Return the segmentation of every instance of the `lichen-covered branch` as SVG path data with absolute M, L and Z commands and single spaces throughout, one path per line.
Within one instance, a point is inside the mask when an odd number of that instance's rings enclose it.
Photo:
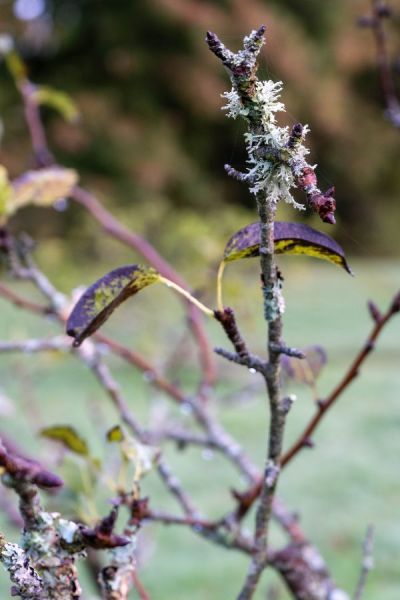
M 14 596 L 18 596 L 23 599 L 30 600 L 38 600 L 43 598 L 43 583 L 40 576 L 30 564 L 29 558 L 22 548 L 15 544 L 9 543 L 5 541 L 4 537 L 0 535 L 0 560 L 4 567 L 8 572 L 13 585 L 10 593 Z
M 273 349 L 273 345 L 282 345 L 282 321 L 283 303 L 280 278 L 274 260 L 274 224 L 277 201 L 281 198 L 293 203 L 290 188 L 294 183 L 289 169 L 277 154 L 283 141 L 282 130 L 276 125 L 275 112 L 283 109 L 283 105 L 277 101 L 281 85 L 270 82 L 260 82 L 257 78 L 257 58 L 264 41 L 265 26 L 244 38 L 243 49 L 234 54 L 225 47 L 215 34 L 209 32 L 206 40 L 210 49 L 228 69 L 231 76 L 232 90 L 226 94 L 228 115 L 234 118 L 241 116 L 249 123 L 246 137 L 251 184 L 250 191 L 255 194 L 261 229 L 261 243 L 260 248 L 262 285 L 264 302 L 264 313 L 268 326 L 269 363 L 264 375 L 267 387 L 270 406 L 270 423 L 266 469 L 263 478 L 263 489 L 256 516 L 255 541 L 257 550 L 253 556 L 246 581 L 239 596 L 241 600 L 252 597 L 262 571 L 266 566 L 268 527 L 272 512 L 272 505 L 280 468 L 279 463 L 282 446 L 285 416 L 280 405 L 279 361 L 280 353 Z M 221 321 L 240 358 L 247 358 L 248 352 L 240 337 L 225 324 L 226 318 Z
M 261 238 L 260 249 L 261 277 L 264 306 L 264 315 L 268 325 L 268 346 L 269 362 L 264 364 L 258 358 L 251 355 L 238 331 L 233 314 L 229 308 L 215 312 L 235 350 L 235 354 L 219 348 L 215 351 L 229 360 L 253 369 L 263 375 L 267 387 L 270 409 L 270 418 L 266 467 L 260 483 L 260 498 L 256 513 L 256 521 L 254 538 L 256 550 L 253 555 L 246 580 L 238 597 L 242 600 L 252 599 L 262 572 L 268 563 L 268 535 L 276 488 L 281 468 L 281 458 L 286 417 L 291 405 L 281 394 L 280 377 L 280 355 L 285 354 L 301 358 L 302 354 L 284 344 L 282 334 L 282 314 L 284 310 L 284 302 L 281 290 L 282 280 L 274 259 L 274 226 L 277 202 L 283 200 L 298 208 L 305 208 L 296 202 L 292 194 L 292 188 L 299 187 L 304 190 L 309 207 L 319 214 L 323 221 L 334 223 L 335 202 L 332 188 L 324 193 L 319 190 L 314 168 L 305 160 L 309 150 L 303 145 L 307 128 L 297 123 L 291 130 L 278 126 L 275 114 L 285 108 L 279 100 L 282 82 L 260 81 L 257 77 L 257 58 L 264 42 L 265 26 L 244 37 L 243 48 L 235 53 L 226 48 L 214 33 L 208 32 L 206 40 L 211 51 L 219 58 L 230 73 L 232 89 L 224 94 L 227 103 L 224 108 L 232 118 L 242 117 L 247 121 L 248 131 L 245 135 L 249 167 L 246 173 L 238 171 L 229 165 L 224 165 L 228 175 L 248 184 L 255 197 L 260 223 Z

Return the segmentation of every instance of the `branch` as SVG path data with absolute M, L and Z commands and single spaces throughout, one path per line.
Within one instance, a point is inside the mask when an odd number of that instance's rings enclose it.
M 0 560 L 4 567 L 8 572 L 11 580 L 14 585 L 11 590 L 11 594 L 27 600 L 39 600 L 43 598 L 43 582 L 37 571 L 31 565 L 29 558 L 22 548 L 15 544 L 7 543 L 0 533 Z
M 331 578 L 325 563 L 316 549 L 308 543 L 299 543 L 297 544 L 291 544 L 282 550 L 275 553 L 273 558 L 272 563 L 284 579 L 293 597 L 299 600 L 323 600 L 327 599 L 350 600 L 348 595 L 342 590 L 338 588 Z
M 373 526 L 369 526 L 366 533 L 363 546 L 363 555 L 361 571 L 358 583 L 354 595 L 353 600 L 361 600 L 364 592 L 367 581 L 368 576 L 370 572 L 374 567 L 373 550 L 374 534 L 374 530 Z
M 261 228 L 260 256 L 265 318 L 268 324 L 269 363 L 263 374 L 267 387 L 271 414 L 269 432 L 269 439 L 265 472 L 263 479 L 261 496 L 256 515 L 255 538 L 256 551 L 253 556 L 245 583 L 239 596 L 239 600 L 246 600 L 252 598 L 262 572 L 266 565 L 268 532 L 272 511 L 273 500 L 280 470 L 280 458 L 286 414 L 281 410 L 279 373 L 280 365 L 280 352 L 273 350 L 274 346 L 282 347 L 282 299 L 280 289 L 280 281 L 274 258 L 274 224 L 276 209 L 276 203 L 268 193 L 264 179 L 265 171 L 261 164 L 259 154 L 263 135 L 266 139 L 271 121 L 268 117 L 261 91 L 261 85 L 257 78 L 257 59 L 264 41 L 265 26 L 263 26 L 244 38 L 243 49 L 235 54 L 227 50 L 216 35 L 208 32 L 206 41 L 210 49 L 230 71 L 233 90 L 229 94 L 231 115 L 243 114 L 248 123 L 248 147 L 249 161 L 255 164 L 253 171 L 254 176 L 251 190 L 255 193 Z M 232 314 L 226 311 L 216 313 L 234 347 L 239 358 L 248 358 L 248 351 L 237 330 Z
M 297 440 L 282 458 L 282 467 L 286 466 L 296 455 L 299 451 L 308 446 L 315 430 L 326 413 L 352 382 L 359 374 L 361 366 L 374 349 L 376 341 L 383 329 L 391 319 L 395 315 L 400 311 L 400 291 L 394 296 L 386 313 L 376 320 L 373 328 L 365 343 L 345 374 L 339 383 L 327 397 L 319 402 L 316 413 Z
M 297 440 L 287 452 L 282 456 L 281 463 L 282 468 L 286 466 L 302 449 L 312 447 L 312 435 L 326 413 L 338 399 L 360 372 L 360 368 L 374 348 L 376 341 L 384 328 L 387 324 L 400 310 L 400 291 L 393 298 L 387 312 L 383 315 L 378 311 L 375 305 L 371 301 L 369 304 L 369 309 L 375 324 L 369 336 L 350 366 L 340 382 L 325 399 L 319 401 L 316 412 Z M 235 494 L 239 504 L 237 511 L 238 518 L 242 519 L 256 500 L 260 493 L 262 483 L 260 478 L 256 484 L 244 492 Z
M 155 370 L 153 366 L 135 352 L 99 333 L 96 336 L 96 341 L 109 346 L 111 351 L 150 375 L 147 379 L 171 396 L 177 403 L 186 403 L 192 411 L 193 416 L 206 433 L 209 446 L 219 451 L 238 468 L 251 484 L 259 480 L 259 472 L 240 446 L 223 428 L 209 412 L 206 406 L 189 397 L 177 386 L 162 378 Z M 248 539 L 237 526 L 236 515 L 230 516 L 213 523 L 213 527 L 205 527 L 206 522 L 201 518 L 186 496 L 179 483 L 171 474 L 168 467 L 161 461 L 158 466 L 159 473 L 167 487 L 174 494 L 185 513 L 184 517 L 177 517 L 176 524 L 193 524 L 192 531 L 214 543 L 229 549 L 234 549 L 253 555 L 255 549 L 254 542 Z M 102 386 L 115 404 L 122 419 L 142 441 L 151 440 L 152 433 L 143 429 L 133 416 L 119 388 L 107 366 L 103 363 L 92 342 L 87 341 L 76 353 L 91 369 Z M 54 298 L 60 298 L 59 294 L 42 273 L 37 273 L 37 268 L 31 260 L 29 270 L 18 274 L 30 280 L 42 290 L 53 309 L 31 303 L 5 286 L 0 286 L 0 294 L 17 306 L 38 314 L 45 315 L 51 313 L 61 322 L 65 321 L 64 309 L 56 309 Z M 277 520 L 292 540 L 306 539 L 297 521 L 283 506 L 275 500 L 273 509 Z M 190 434 L 183 435 L 171 433 L 171 438 L 180 443 L 189 442 Z M 205 443 L 204 439 L 194 436 L 190 441 L 194 443 Z M 267 556 L 272 556 L 272 550 Z
M 71 198 L 83 206 L 108 234 L 134 249 L 138 252 L 163 275 L 167 277 L 182 287 L 187 288 L 186 283 L 148 241 L 119 223 L 111 213 L 104 208 L 94 195 L 77 185 L 72 192 Z M 49 166 L 55 162 L 49 149 L 40 113 L 40 108 L 35 98 L 36 86 L 28 80 L 25 72 L 18 74 L 14 79 L 23 101 L 26 121 L 30 135 L 36 162 L 39 167 Z M 201 388 L 212 385 L 216 376 L 212 355 L 204 329 L 200 314 L 192 304 L 186 302 L 188 318 L 188 323 L 198 347 L 203 373 L 203 380 L 201 384 Z
M 384 19 L 392 17 L 392 12 L 390 7 L 380 0 L 371 0 L 372 10 L 372 14 L 359 18 L 359 25 L 362 27 L 367 27 L 371 29 L 374 37 L 376 52 L 376 59 L 380 80 L 381 90 L 386 107 L 385 114 L 388 119 L 396 128 L 400 128 L 400 103 L 396 91 L 396 87 L 393 75 L 388 46 L 388 38 L 384 24 Z
M 171 266 L 155 249 L 149 242 L 117 221 L 113 215 L 103 207 L 94 195 L 80 187 L 76 186 L 72 192 L 71 198 L 84 207 L 98 222 L 108 234 L 134 249 L 165 277 L 184 288 L 188 287 L 186 283 Z M 215 368 L 208 342 L 203 326 L 200 313 L 192 304 L 184 301 L 187 308 L 188 322 L 198 346 L 203 372 L 204 382 L 207 386 L 212 385 L 215 379 Z
M 0 353 L 7 353 L 20 352 L 29 354 L 34 353 L 53 351 L 64 351 L 71 352 L 71 343 L 67 336 L 54 336 L 56 337 L 45 339 L 27 339 L 20 342 L 0 342 Z

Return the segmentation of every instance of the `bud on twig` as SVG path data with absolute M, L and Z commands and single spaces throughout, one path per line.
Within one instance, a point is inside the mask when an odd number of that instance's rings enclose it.
M 382 319 L 382 315 L 379 309 L 376 304 L 372 301 L 368 301 L 368 306 L 369 312 L 371 316 L 375 323 L 379 323 Z

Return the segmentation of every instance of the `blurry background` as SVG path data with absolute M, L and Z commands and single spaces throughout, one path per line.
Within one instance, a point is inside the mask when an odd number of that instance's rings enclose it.
M 283 260 L 287 302 L 286 341 L 299 347 L 323 341 L 330 361 L 321 381 L 321 394 L 327 393 L 354 355 L 370 325 L 364 302 L 371 296 L 383 307 L 399 285 L 400 135 L 384 118 L 371 31 L 357 28 L 357 17 L 369 11 L 369 0 L 213 0 L 0 0 L 0 33 L 12 33 L 35 82 L 60 88 L 72 96 L 81 111 L 80 121 L 72 125 L 50 110 L 42 110 L 50 145 L 60 163 L 78 169 L 83 183 L 131 228 L 147 237 L 210 303 L 214 303 L 214 271 L 226 241 L 233 231 L 255 219 L 254 202 L 245 187 L 225 176 L 224 162 L 244 168 L 243 125 L 225 118 L 220 94 L 230 87 L 228 77 L 204 43 L 205 30 L 213 29 L 232 50 L 239 48 L 243 36 L 264 22 L 268 29 L 260 70 L 262 77 L 284 81 L 285 122 L 290 125 L 298 121 L 310 124 L 309 142 L 321 187 L 336 186 L 338 226 L 330 229 L 310 215 L 280 207 L 283 219 L 302 219 L 333 235 L 344 247 L 357 276 L 354 280 L 331 265 L 292 257 Z M 358 380 L 328 418 L 316 437 L 318 450 L 300 457 L 283 478 L 281 492 L 290 506 L 300 510 L 307 531 L 320 548 L 340 583 L 351 590 L 357 577 L 362 536 L 369 521 L 377 524 L 376 565 L 365 599 L 399 600 L 400 580 L 398 560 L 400 537 L 398 462 L 400 433 L 399 322 L 386 331 L 364 377 Z M 45 442 L 36 440 L 33 429 L 61 422 L 79 427 L 100 454 L 105 446 L 98 432 L 115 424 L 115 416 L 88 372 L 69 356 L 2 357 L 0 368 L 1 413 L 8 430 L 39 454 Z M 190 532 L 169 530 L 144 535 L 143 579 L 154 599 L 201 600 L 233 598 L 244 576 L 247 561 L 192 538 Z M 132 252 L 100 233 L 97 225 L 78 207 L 72 204 L 63 212 L 35 208 L 23 210 L 12 222 L 14 231 L 27 230 L 38 242 L 38 262 L 65 293 L 78 284 L 89 283 L 106 270 L 138 259 Z M 107 327 L 117 337 L 152 358 L 160 369 L 193 389 L 195 353 L 184 330 L 181 306 L 165 292 L 157 289 L 138 298 L 135 310 L 123 307 Z M 250 375 L 219 360 L 218 409 L 223 420 L 259 463 L 264 459 L 265 398 Z M 218 517 L 228 504 L 228 486 L 242 486 L 219 458 L 192 453 L 170 457 L 184 481 L 206 509 Z M 20 99 L 4 66 L 0 64 L 1 161 L 15 177 L 33 164 Z M 264 326 L 260 312 L 257 260 L 228 268 L 225 286 L 226 302 L 233 305 L 247 337 L 255 352 L 264 352 Z M 132 369 L 110 361 L 136 411 L 144 418 L 169 405 Z M 56 325 L 27 317 L 1 300 L 1 339 L 20 339 L 58 332 Z M 300 396 L 289 425 L 288 444 L 314 409 L 309 392 L 299 385 L 293 390 Z M 400 2 L 391 2 L 398 16 L 388 23 L 394 68 L 400 51 Z M 209 327 L 211 344 L 224 343 L 218 328 Z M 162 491 L 150 480 L 150 488 L 162 506 Z M 256 598 L 265 599 L 271 575 Z M 277 591 L 270 598 L 287 599 L 276 581 Z
M 176 262 L 214 259 L 219 250 L 219 235 L 230 233 L 234 219 L 252 219 L 253 201 L 245 187 L 226 177 L 222 165 L 229 161 L 239 168 L 244 167 L 243 124 L 226 119 L 220 108 L 223 102 L 219 95 L 230 87 L 227 75 L 204 44 L 205 30 L 214 29 L 233 50 L 239 46 L 245 33 L 262 23 L 267 23 L 267 44 L 263 51 L 261 76 L 283 81 L 287 113 L 283 118 L 290 125 L 297 121 L 310 124 L 311 161 L 317 163 L 321 187 L 337 186 L 338 224 L 335 234 L 351 254 L 399 256 L 398 227 L 400 216 L 400 148 L 398 132 L 382 116 L 383 105 L 375 63 L 375 51 L 371 31 L 356 27 L 356 18 L 369 11 L 370 1 L 328 0 L 322 4 L 317 0 L 215 0 L 211 2 L 186 0 L 0 0 L 1 29 L 12 34 L 29 65 L 31 80 L 63 89 L 75 99 L 81 112 L 81 121 L 72 126 L 50 111 L 43 110 L 50 142 L 60 162 L 78 169 L 84 183 L 100 194 L 115 211 L 123 213 L 125 220 L 152 240 Z M 0 70 L 0 113 L 4 126 L 0 159 L 16 175 L 29 165 L 30 151 L 18 95 L 4 68 Z M 60 234 L 74 240 L 75 248 L 96 260 L 102 253 L 101 244 L 82 215 L 71 211 L 60 219 L 55 215 L 29 214 L 29 221 L 42 236 L 57 239 Z M 388 25 L 395 69 L 400 51 L 400 20 L 395 18 Z M 185 257 L 181 251 L 182 240 L 186 243 Z

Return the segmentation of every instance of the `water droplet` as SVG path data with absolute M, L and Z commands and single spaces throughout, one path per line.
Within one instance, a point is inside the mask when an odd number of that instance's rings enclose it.
M 13 10 L 16 17 L 21 20 L 28 21 L 36 19 L 42 16 L 45 11 L 46 6 L 44 0 L 17 0 L 14 5 Z
M 193 411 L 192 406 L 187 402 L 183 402 L 180 406 L 180 411 L 184 416 L 191 415 L 191 414 Z
M 152 371 L 148 370 L 143 372 L 143 377 L 144 381 L 151 383 L 155 378 L 155 373 Z
M 103 356 L 107 355 L 110 353 L 110 349 L 108 345 L 105 343 L 97 343 L 97 349 L 99 353 Z
M 203 450 L 202 449 L 201 455 L 203 459 L 204 460 L 209 461 L 213 460 L 214 456 L 214 452 L 211 450 L 207 448 Z
M 256 372 L 257 372 L 255 368 L 249 368 L 249 373 L 252 374 L 256 374 Z
M 54 209 L 59 212 L 63 212 L 66 211 L 69 205 L 69 202 L 67 198 L 61 198 L 57 200 L 56 201 L 53 206 L 54 206 Z

